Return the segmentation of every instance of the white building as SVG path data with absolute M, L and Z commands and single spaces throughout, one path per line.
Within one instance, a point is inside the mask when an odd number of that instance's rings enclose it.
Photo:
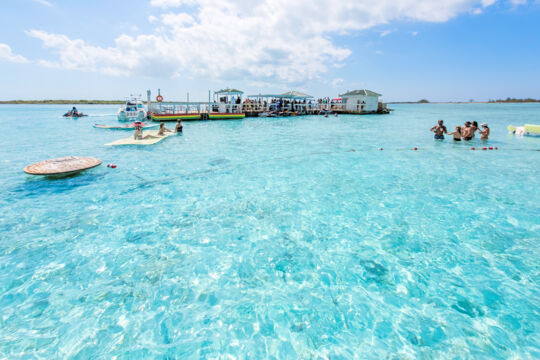
M 341 96 L 344 108 L 347 111 L 353 111 L 376 112 L 378 108 L 379 97 L 383 95 L 365 89 L 350 91 L 344 94 L 340 95 Z

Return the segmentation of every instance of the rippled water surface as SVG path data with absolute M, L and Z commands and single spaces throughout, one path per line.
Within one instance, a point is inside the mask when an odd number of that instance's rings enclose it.
M 540 208 L 540 138 L 517 138 L 507 135 L 508 124 L 540 123 L 540 105 L 395 105 L 392 115 L 254 119 L 185 123 L 183 135 L 171 137 L 151 147 L 110 148 L 103 145 L 130 133 L 92 128 L 93 123 L 116 124 L 115 106 L 80 106 L 90 117 L 73 120 L 60 117 L 70 106 L 0 106 L 0 124 L 4 132 L 0 149 L 0 310 L 0 358 L 220 358 L 287 359 L 540 358 Z M 105 164 L 78 176 L 54 180 L 26 175 L 21 171 L 25 165 L 48 158 L 70 155 L 96 156 Z M 471 120 L 489 123 L 493 133 L 487 144 L 499 150 L 471 151 L 470 146 L 483 147 L 479 139 L 469 143 L 436 142 L 428 130 L 441 117 L 450 127 Z

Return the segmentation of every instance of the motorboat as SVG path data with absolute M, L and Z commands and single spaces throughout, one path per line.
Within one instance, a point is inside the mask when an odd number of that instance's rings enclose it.
M 144 108 L 144 105 L 140 98 L 132 97 L 127 99 L 125 104 L 120 107 L 118 111 L 118 121 L 142 121 L 146 118 L 147 114 Z

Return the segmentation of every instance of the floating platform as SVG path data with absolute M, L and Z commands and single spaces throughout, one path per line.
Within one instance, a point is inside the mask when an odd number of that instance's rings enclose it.
M 158 130 L 147 131 L 142 133 L 143 139 L 137 140 L 132 136 L 125 138 L 120 139 L 110 143 L 106 144 L 106 146 L 110 146 L 133 145 L 153 145 L 176 133 L 172 132 L 167 132 L 162 136 L 158 136 Z M 147 136 L 151 136 L 147 138 L 143 138 Z
M 99 159 L 91 157 L 68 156 L 59 158 L 51 159 L 39 162 L 29 165 L 24 168 L 24 172 L 33 175 L 44 175 L 49 176 L 68 175 L 83 171 L 100 165 L 103 162 Z

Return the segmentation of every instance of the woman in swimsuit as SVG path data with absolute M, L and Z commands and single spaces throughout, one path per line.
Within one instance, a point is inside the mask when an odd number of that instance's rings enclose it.
M 177 133 L 181 133 L 183 129 L 182 121 L 179 119 L 177 122 L 175 129 L 176 134 Z
M 474 138 L 475 136 L 475 132 L 479 130 L 478 124 L 477 121 L 473 121 L 472 123 L 471 130 L 472 128 L 471 133 L 471 137 Z
M 479 130 L 479 132 L 481 135 L 481 140 L 488 140 L 489 134 L 490 134 L 490 130 L 487 124 L 485 123 L 481 124 L 481 125 L 484 130 Z
M 157 134 L 159 136 L 164 136 L 166 132 L 173 132 L 170 129 L 166 128 L 164 122 L 161 122 L 160 125 L 159 130 Z
M 456 126 L 454 132 L 448 133 L 448 135 L 453 135 L 453 140 L 456 141 L 461 141 L 462 134 L 461 133 L 461 128 L 460 126 Z

